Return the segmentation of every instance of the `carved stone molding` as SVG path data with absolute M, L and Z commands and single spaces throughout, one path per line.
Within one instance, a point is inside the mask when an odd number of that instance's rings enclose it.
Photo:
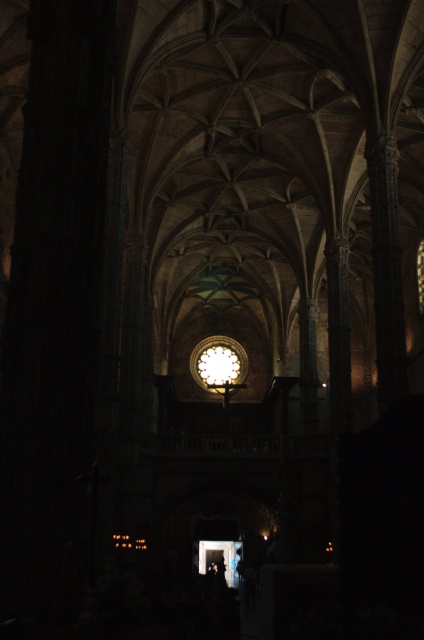
M 418 117 L 423 114 L 423 109 L 411 108 L 407 108 L 404 113 L 409 116 L 416 116 Z
M 114 407 L 118 397 L 120 350 L 120 334 L 123 275 L 124 232 L 127 212 L 126 207 L 128 160 L 127 132 L 123 129 L 113 129 L 109 137 L 108 162 L 107 200 L 106 217 L 103 229 L 102 284 L 101 298 L 102 297 L 100 325 L 100 348 L 97 379 L 97 429 L 103 432 L 109 424 L 109 430 L 114 430 L 117 416 Z
M 337 80 L 337 76 L 336 75 L 331 69 L 326 68 L 320 70 L 315 73 L 315 78 L 318 79 L 327 79 L 333 82 Z
M 110 181 L 109 188 L 115 188 L 123 182 L 126 186 L 130 152 L 132 151 L 132 147 L 128 142 L 128 134 L 126 130 L 122 129 L 113 129 L 109 137 L 109 159 L 108 168 L 110 176 L 109 179 Z M 121 175 L 121 180 L 115 182 L 113 178 L 114 174 Z
M 341 237 L 336 237 L 327 241 L 325 249 L 328 287 L 328 322 L 330 378 L 330 413 L 333 431 L 337 432 L 349 430 L 351 423 L 351 362 L 348 275 L 350 249 L 348 239 Z
M 315 323 L 318 321 L 319 307 L 317 301 L 309 297 L 302 299 L 299 305 L 299 320 L 302 322 L 311 322 Z
M 125 236 L 125 242 L 127 258 L 127 262 L 139 261 L 143 264 L 146 264 L 149 249 L 146 240 L 145 236 L 136 232 L 128 232 Z
M 399 154 L 397 147 L 397 139 L 393 136 L 382 136 L 371 140 L 367 140 L 365 152 L 364 156 L 367 161 L 368 167 L 368 174 L 370 177 L 382 167 L 392 168 L 397 173 Z
M 143 399 L 143 431 L 155 431 L 157 427 L 156 389 L 155 385 L 154 370 L 156 343 L 155 329 L 157 316 L 157 310 L 154 298 L 153 296 L 146 296 L 144 312 L 144 352 L 142 365 L 144 382 L 143 383 L 144 390 Z
M 316 299 L 304 298 L 300 303 L 298 312 L 299 316 L 300 334 L 301 365 L 300 376 L 301 384 L 316 386 L 319 385 L 317 369 L 317 327 L 319 308 Z
M 372 212 L 371 219 L 372 223 L 375 308 L 378 381 L 378 395 L 382 410 L 395 400 L 408 394 L 404 309 L 403 300 L 402 248 L 400 243 L 398 190 L 397 179 L 399 155 L 396 144 L 396 139 L 392 136 L 383 136 L 367 141 L 365 157 L 367 161 L 370 188 Z
M 372 387 L 372 367 L 371 354 L 370 350 L 366 344 L 364 350 L 364 386 L 367 391 L 371 391 Z
M 349 240 L 345 238 L 340 237 L 336 237 L 326 243 L 325 252 L 326 259 L 328 264 L 339 267 L 341 269 L 346 269 L 349 265 L 349 257 L 350 253 Z

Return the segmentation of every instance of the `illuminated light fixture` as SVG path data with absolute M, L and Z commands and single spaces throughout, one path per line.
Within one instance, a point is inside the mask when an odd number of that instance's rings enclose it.
M 192 375 L 195 380 L 202 388 L 207 388 L 210 384 L 220 385 L 226 382 L 241 384 L 246 377 L 248 368 L 248 360 L 247 355 L 243 347 L 235 340 L 227 336 L 211 336 L 197 345 L 192 353 L 190 361 L 190 367 Z M 210 391 L 216 393 L 215 389 Z
M 130 541 L 130 535 L 113 534 L 112 539 L 113 539 L 115 548 L 119 549 L 132 549 L 133 545 Z
M 146 540 L 144 539 L 136 539 L 135 549 L 138 550 L 143 550 L 141 551 L 147 550 Z
M 332 564 L 332 557 L 334 550 L 333 545 L 331 541 L 330 540 L 327 544 L 326 549 L 327 560 L 327 564 Z

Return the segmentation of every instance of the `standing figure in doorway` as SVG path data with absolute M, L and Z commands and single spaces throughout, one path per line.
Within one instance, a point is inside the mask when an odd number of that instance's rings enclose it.
M 243 578 L 244 563 L 242 559 L 239 559 L 236 566 L 236 572 L 237 570 L 238 578 L 238 579 L 240 583 L 242 576 Z
M 217 571 L 217 575 L 220 580 L 225 581 L 225 576 L 226 568 L 225 559 L 223 555 L 220 560 L 216 563 Z

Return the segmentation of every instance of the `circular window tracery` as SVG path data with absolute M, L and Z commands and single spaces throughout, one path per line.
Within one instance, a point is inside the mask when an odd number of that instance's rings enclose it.
M 245 378 L 247 373 L 248 363 L 247 354 L 241 345 L 235 340 L 226 336 L 212 336 L 199 343 L 193 351 L 191 356 L 190 365 L 192 375 L 196 382 L 203 388 L 208 388 L 209 384 L 223 385 L 227 382 L 234 384 L 241 384 Z

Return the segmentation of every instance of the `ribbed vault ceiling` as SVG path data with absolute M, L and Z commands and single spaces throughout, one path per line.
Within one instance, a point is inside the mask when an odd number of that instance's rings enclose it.
M 324 248 L 326 239 L 341 235 L 351 239 L 352 296 L 356 304 L 366 312 L 372 294 L 369 196 L 364 155 L 366 134 L 393 132 L 399 143 L 399 190 L 402 224 L 422 228 L 424 111 L 424 76 L 422 69 L 424 18 L 418 3 L 395 0 L 385 3 L 383 16 L 374 2 L 311 0 L 206 0 L 118 1 L 118 68 L 113 125 L 127 130 L 132 153 L 128 180 L 129 208 L 128 230 L 144 234 L 149 248 L 148 285 L 158 307 L 162 337 L 170 340 L 188 323 L 213 312 L 255 323 L 266 340 L 287 333 L 299 296 L 314 296 L 325 285 Z M 3 156 L 16 156 L 22 134 L 21 108 L 26 92 L 29 43 L 24 39 L 27 3 L 11 0 L 0 4 L 0 123 L 4 137 Z M 6 250 L 11 238 L 10 213 L 3 212 L 3 240 Z

